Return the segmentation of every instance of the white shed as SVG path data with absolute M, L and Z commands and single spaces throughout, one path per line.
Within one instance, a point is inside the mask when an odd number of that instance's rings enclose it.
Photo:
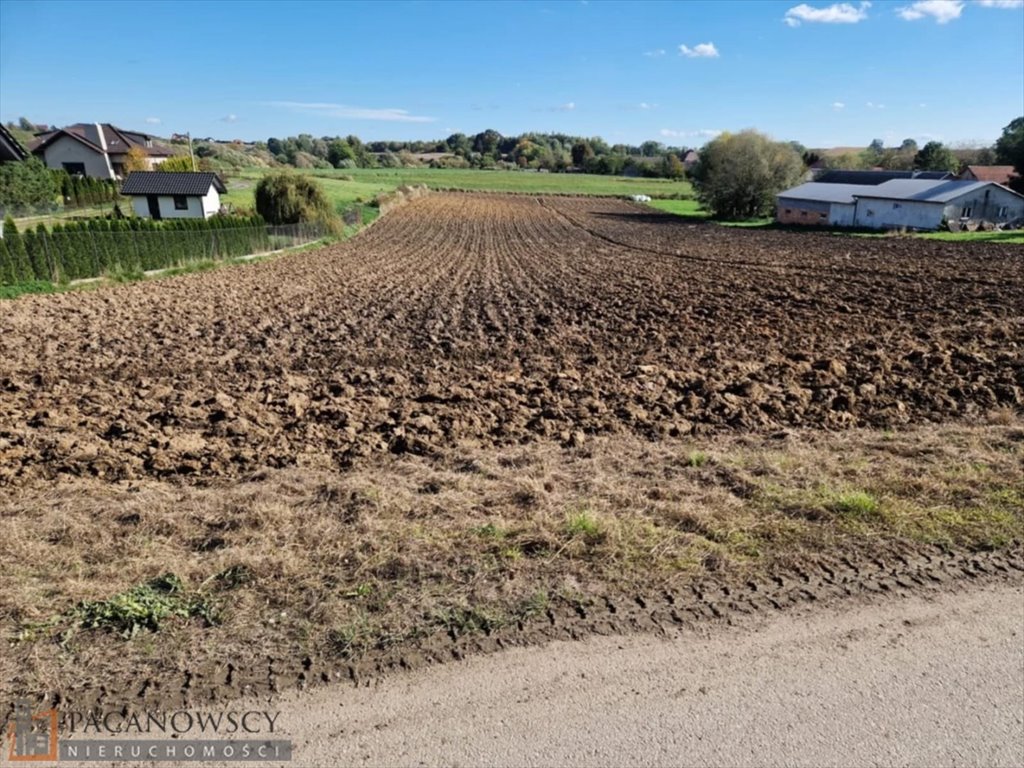
M 1011 221 L 1024 217 L 1024 196 L 996 183 L 967 181 L 928 181 L 913 179 L 898 179 L 879 185 L 868 192 L 861 192 L 856 195 L 854 226 L 875 229 L 903 229 L 937 230 L 944 221 L 981 220 L 996 223 Z
M 209 218 L 220 211 L 220 193 L 226 192 L 226 188 L 217 175 L 211 172 L 163 172 L 139 171 L 131 173 L 122 188 L 123 195 L 132 197 L 132 203 L 135 214 L 143 218 L 163 219 L 180 218 Z

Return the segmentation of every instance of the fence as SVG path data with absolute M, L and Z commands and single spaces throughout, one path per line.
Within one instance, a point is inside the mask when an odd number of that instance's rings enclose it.
M 246 226 L 210 228 L 130 229 L 119 231 L 47 231 L 43 228 L 20 233 L 7 231 L 0 241 L 0 284 L 13 284 L 35 280 L 63 281 L 184 266 L 203 261 L 217 261 L 264 253 L 312 242 L 325 236 L 320 225 L 307 223 L 269 227 L 260 221 Z

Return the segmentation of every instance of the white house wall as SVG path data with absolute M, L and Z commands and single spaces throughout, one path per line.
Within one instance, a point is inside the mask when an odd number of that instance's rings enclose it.
M 46 166 L 53 169 L 63 169 L 65 163 L 84 163 L 86 175 L 95 178 L 108 179 L 112 177 L 104 156 L 74 139 L 62 135 L 42 151 Z
M 145 196 L 132 196 L 132 204 L 133 210 L 136 216 L 142 218 L 149 218 L 150 216 L 147 199 Z
M 202 198 L 202 205 L 204 216 L 208 218 L 218 213 L 220 209 L 220 204 L 219 193 L 212 183 L 210 189 L 206 196 Z
M 161 219 L 194 218 L 208 218 L 219 211 L 219 194 L 211 187 L 210 193 L 204 199 L 197 196 L 187 196 L 188 209 L 184 210 L 175 210 L 173 196 L 157 196 Z M 135 215 L 144 218 L 150 218 L 148 199 L 146 195 L 133 195 L 132 204 Z

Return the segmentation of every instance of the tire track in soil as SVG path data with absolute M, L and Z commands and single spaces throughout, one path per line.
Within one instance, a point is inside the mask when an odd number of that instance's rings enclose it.
M 1024 582 L 1024 549 L 1019 541 L 1005 551 L 976 553 L 952 552 L 934 548 L 888 552 L 862 560 L 828 557 L 788 570 L 781 568 L 751 579 L 709 579 L 680 588 L 592 598 L 584 603 L 555 599 L 544 613 L 486 633 L 462 634 L 440 630 L 373 650 L 356 660 L 304 655 L 265 657 L 257 661 L 221 660 L 156 679 L 104 681 L 103 686 L 61 691 L 57 700 L 64 707 L 77 710 L 150 707 L 163 709 L 211 704 L 247 696 L 272 696 L 289 689 L 341 683 L 365 686 L 392 674 L 511 647 L 537 645 L 554 640 L 575 640 L 591 635 L 619 635 L 637 633 L 669 635 L 678 630 L 755 622 L 771 613 L 816 605 L 837 605 L 850 600 L 898 599 L 909 594 L 968 589 L 975 583 Z

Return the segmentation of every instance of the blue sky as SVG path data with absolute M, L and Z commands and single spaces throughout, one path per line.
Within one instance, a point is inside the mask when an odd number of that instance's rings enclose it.
M 939 0 L 884 2 L 620 2 L 602 1 L 329 3 L 176 1 L 171 3 L 0 0 L 0 121 L 27 117 L 55 125 L 98 120 L 162 135 L 179 132 L 249 140 L 307 132 L 317 136 L 355 134 L 365 139 L 442 138 L 455 131 L 471 134 L 490 127 L 509 135 L 531 130 L 602 136 L 613 143 L 655 139 L 671 144 L 700 145 L 717 131 L 751 127 L 811 146 L 864 146 L 874 138 L 990 142 L 1013 117 L 1024 114 L 1024 2 L 1020 0 Z

